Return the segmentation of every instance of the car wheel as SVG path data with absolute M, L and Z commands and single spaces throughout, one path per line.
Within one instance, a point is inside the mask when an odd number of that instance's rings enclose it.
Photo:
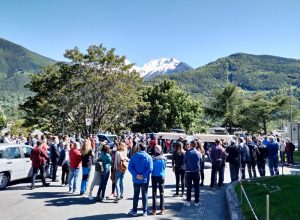
M 2 190 L 6 188 L 9 182 L 9 175 L 6 173 L 0 173 L 0 190 Z

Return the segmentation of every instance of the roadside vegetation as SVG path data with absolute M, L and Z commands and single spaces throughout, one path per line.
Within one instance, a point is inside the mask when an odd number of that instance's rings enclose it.
M 263 179 L 259 179 L 251 181 L 243 181 L 242 184 L 248 197 L 251 204 L 258 218 L 258 219 L 262 220 L 266 219 L 266 195 L 269 195 L 270 209 L 270 219 L 275 220 L 283 220 L 300 219 L 300 214 L 299 210 L 300 204 L 300 175 L 290 175 L 288 176 L 280 176 L 268 177 Z M 242 202 L 242 210 L 246 220 L 250 220 L 255 219 L 246 200 L 243 195 Z M 238 196 L 240 202 L 241 200 L 241 189 L 240 184 L 237 184 L 235 190 Z

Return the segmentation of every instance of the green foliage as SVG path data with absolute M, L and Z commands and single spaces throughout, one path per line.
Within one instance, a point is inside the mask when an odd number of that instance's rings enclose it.
M 237 86 L 233 84 L 229 84 L 222 90 L 217 90 L 215 93 L 214 98 L 210 101 L 208 105 L 205 109 L 206 114 L 212 118 L 213 120 L 217 119 L 221 119 L 222 121 L 222 126 L 228 127 L 229 132 L 231 133 L 233 132 L 233 128 L 234 126 L 238 126 L 238 122 L 242 104 L 242 99 Z
M 61 124 L 63 119 L 67 132 L 71 132 L 80 130 L 85 133 L 89 132 L 109 129 L 114 130 L 120 127 L 128 127 L 134 120 L 137 109 L 140 103 L 140 88 L 143 81 L 136 72 L 131 70 L 132 65 L 125 65 L 125 56 L 121 56 L 115 55 L 115 49 L 108 50 L 101 45 L 99 46 L 90 46 L 85 54 L 81 53 L 78 48 L 66 51 L 65 57 L 71 59 L 72 63 L 57 63 L 44 68 L 41 73 L 34 75 L 32 80 L 27 86 L 30 91 L 34 92 L 21 107 L 26 113 L 26 125 L 37 126 L 40 128 L 55 132 L 61 131 Z M 92 125 L 89 127 L 85 125 L 85 121 L 88 117 L 92 119 Z
M 0 72 L 5 74 L 9 77 L 10 77 L 19 72 L 27 72 L 25 71 L 35 72 L 39 70 L 41 66 L 47 65 L 51 63 L 54 63 L 55 61 L 46 57 L 44 57 L 36 53 L 32 52 L 21 46 L 13 43 L 4 39 L 0 38 Z
M 199 129 L 200 121 L 202 118 L 202 111 L 200 103 L 194 100 L 182 90 L 177 87 L 174 81 L 166 80 L 160 83 L 146 88 L 143 94 L 143 101 L 148 104 L 144 106 L 139 110 L 140 114 L 134 127 L 133 130 L 145 132 L 149 132 L 152 131 L 156 132 L 163 131 L 167 131 L 173 128 L 184 128 L 187 132 Z
M 22 134 L 26 137 L 30 131 L 32 129 L 29 127 L 24 127 L 25 120 L 23 119 L 19 119 L 14 122 L 14 123 L 10 128 L 10 130 L 13 135 L 17 135 Z
M 1 130 L 6 127 L 6 117 L 2 109 L 0 107 L 0 130 Z

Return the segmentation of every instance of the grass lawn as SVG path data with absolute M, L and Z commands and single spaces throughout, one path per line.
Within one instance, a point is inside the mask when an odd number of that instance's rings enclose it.
M 295 151 L 294 154 L 294 160 L 295 162 L 299 162 L 300 164 L 300 151 Z
M 268 178 L 263 179 L 259 179 L 249 182 L 243 182 L 242 184 L 257 216 L 259 220 L 260 219 L 266 219 L 266 195 L 269 194 L 270 208 L 270 220 L 295 220 L 300 219 L 300 175 L 288 175 L 284 176 L 279 176 Z M 243 200 L 242 209 L 246 220 L 250 220 L 254 219 L 254 217 L 244 196 L 243 195 Z M 241 191 L 240 188 L 240 184 L 237 184 L 235 190 L 237 194 L 240 202 Z

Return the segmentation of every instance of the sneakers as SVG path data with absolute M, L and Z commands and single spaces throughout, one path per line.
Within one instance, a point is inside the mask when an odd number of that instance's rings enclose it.
M 128 213 L 130 215 L 134 217 L 138 216 L 137 215 L 137 212 L 135 212 L 131 209 Z
M 177 193 L 176 193 L 172 196 L 177 197 L 180 195 Z
M 191 202 L 190 201 L 186 201 L 184 204 L 185 206 L 190 207 L 191 206 Z
M 158 214 L 159 215 L 165 215 L 165 210 L 161 210 Z
M 93 197 L 91 193 L 88 195 L 88 199 L 90 200 L 93 200 Z
M 200 206 L 200 202 L 196 203 L 195 201 L 195 205 L 196 207 Z

